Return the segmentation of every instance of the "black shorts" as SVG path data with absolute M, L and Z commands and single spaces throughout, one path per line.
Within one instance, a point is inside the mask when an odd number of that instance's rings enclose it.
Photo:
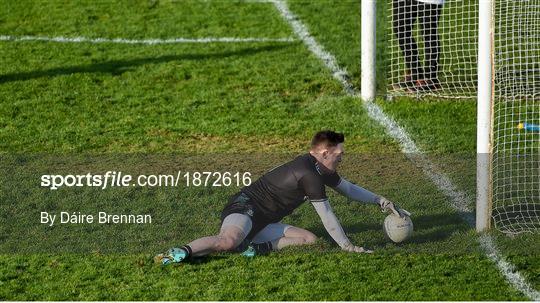
M 251 198 L 242 192 L 239 192 L 232 196 L 231 196 L 228 203 L 223 210 L 221 214 L 221 224 L 228 215 L 235 213 L 241 214 L 249 216 L 252 222 L 252 227 L 249 233 L 246 238 L 251 241 L 255 236 L 259 232 L 272 222 L 268 219 L 263 216 L 251 202 Z

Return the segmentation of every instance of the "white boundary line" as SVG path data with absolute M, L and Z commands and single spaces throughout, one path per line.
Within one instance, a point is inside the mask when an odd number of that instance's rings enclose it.
M 378 105 L 372 102 L 362 102 L 370 117 L 385 127 L 389 135 L 399 142 L 403 153 L 413 162 L 418 165 L 433 183 L 450 199 L 452 208 L 462 213 L 463 219 L 469 224 L 474 226 L 474 218 L 467 202 L 472 200 L 466 194 L 458 189 L 444 173 L 439 170 L 417 146 L 404 129 L 396 123 L 393 119 L 386 115 Z M 342 85 L 347 94 L 360 99 L 360 95 L 348 79 L 347 71 L 339 67 L 336 58 L 324 49 L 310 34 L 306 27 L 295 14 L 290 11 L 286 3 L 282 0 L 267 0 L 273 3 L 282 16 L 290 25 L 295 33 L 311 52 L 324 62 L 325 66 L 331 71 L 333 75 Z M 511 264 L 504 260 L 490 235 L 484 233 L 478 240 L 488 258 L 494 262 L 510 284 L 534 301 L 540 301 L 540 293 L 533 288 L 525 280 L 514 268 Z
M 117 38 L 112 39 L 104 38 L 72 37 L 64 37 L 60 36 L 58 37 L 36 36 L 18 36 L 0 35 L 0 41 L 12 41 L 16 42 L 33 41 L 69 43 L 105 43 L 128 44 L 142 44 L 146 45 L 169 44 L 192 43 L 229 43 L 264 42 L 293 42 L 296 40 L 292 38 L 245 38 L 223 37 L 190 38 L 155 39 L 143 39 L 137 40 Z

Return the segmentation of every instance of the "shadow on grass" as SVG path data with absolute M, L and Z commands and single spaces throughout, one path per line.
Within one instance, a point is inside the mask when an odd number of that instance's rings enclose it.
M 291 44 L 282 44 L 278 45 L 272 45 L 252 48 L 253 47 L 232 51 L 204 54 L 193 54 L 171 55 L 156 57 L 143 58 L 128 60 L 116 60 L 87 65 L 61 67 L 44 70 L 0 75 L 0 83 L 16 81 L 22 81 L 44 77 L 53 77 L 78 73 L 108 73 L 114 76 L 123 74 L 131 69 L 129 68 L 151 64 L 157 64 L 175 61 L 215 59 L 225 58 L 235 56 L 247 56 L 259 53 L 272 51 L 288 47 Z
M 472 228 L 463 221 L 462 214 L 458 213 L 446 214 L 441 213 L 432 215 L 416 216 L 413 217 L 414 227 L 415 232 L 411 238 L 404 243 L 409 244 L 416 244 L 440 242 L 445 241 L 457 232 L 466 232 Z M 373 231 L 382 233 L 382 224 L 368 223 L 361 223 L 343 226 L 345 231 L 350 234 Z M 226 253 L 214 254 L 207 256 L 192 259 L 185 263 L 194 265 L 198 265 L 225 259 L 239 252 Z M 328 234 L 321 223 L 314 226 L 307 227 L 308 230 L 314 233 L 319 237 L 323 237 L 327 242 L 334 243 L 332 238 Z M 390 241 L 383 237 L 378 237 L 370 242 L 368 247 L 383 247 Z
M 452 214 L 438 214 L 419 216 L 413 216 L 414 232 L 412 237 L 406 242 L 416 244 L 439 242 L 443 241 L 450 237 L 457 232 L 466 231 L 471 228 L 463 221 L 462 216 L 458 213 Z M 382 224 L 366 223 L 359 222 L 351 225 L 343 226 L 344 230 L 349 234 L 359 233 L 369 231 L 382 232 L 383 229 Z M 324 228 L 321 224 L 308 229 L 313 232 L 318 236 L 321 236 L 333 244 L 333 241 Z M 389 241 L 380 237 L 369 244 L 371 245 L 378 246 L 383 246 Z
M 413 219 L 415 232 L 408 243 L 417 243 L 417 244 L 429 242 L 438 242 L 443 241 L 450 237 L 457 232 L 469 231 L 472 228 L 463 221 L 462 215 L 458 213 L 453 214 L 438 214 L 422 216 Z

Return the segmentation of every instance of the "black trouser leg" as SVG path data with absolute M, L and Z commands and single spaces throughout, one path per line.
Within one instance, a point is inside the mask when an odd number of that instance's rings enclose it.
M 438 68 L 440 53 L 440 44 L 438 30 L 438 23 L 442 9 L 442 5 L 432 4 L 420 4 L 419 11 L 419 19 L 422 25 L 422 32 L 425 45 L 425 65 L 426 65 L 424 78 L 427 80 L 437 81 Z
M 410 73 L 412 80 L 417 80 L 422 77 L 423 71 L 418 56 L 418 47 L 412 33 L 413 26 L 418 17 L 418 7 L 419 3 L 415 0 L 395 0 L 393 3 L 393 29 L 398 41 L 399 46 L 402 51 L 405 60 L 406 66 Z

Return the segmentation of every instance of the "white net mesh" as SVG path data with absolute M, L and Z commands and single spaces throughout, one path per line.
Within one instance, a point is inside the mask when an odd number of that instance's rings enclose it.
M 496 227 L 504 232 L 515 233 L 540 229 L 540 82 L 540 0 L 504 0 L 495 2 L 494 12 L 495 28 L 494 44 L 495 84 L 493 139 L 493 216 Z
M 540 41 L 540 0 L 494 0 L 494 58 L 495 62 L 492 178 L 493 217 L 496 228 L 504 232 L 515 233 L 540 229 Z M 478 10 L 479 1 L 460 0 L 450 0 L 438 5 L 415 0 L 392 0 L 390 11 L 392 17 L 390 74 L 387 92 L 389 96 L 432 96 L 440 98 L 469 98 L 474 101 L 477 97 Z
M 390 0 L 391 31 L 390 72 L 388 82 L 387 95 L 392 96 L 409 95 L 413 94 L 424 95 L 429 95 L 442 98 L 476 98 L 477 76 L 478 14 L 478 1 L 463 0 L 432 1 L 402 0 Z M 438 2 L 441 4 L 427 3 L 429 2 Z

